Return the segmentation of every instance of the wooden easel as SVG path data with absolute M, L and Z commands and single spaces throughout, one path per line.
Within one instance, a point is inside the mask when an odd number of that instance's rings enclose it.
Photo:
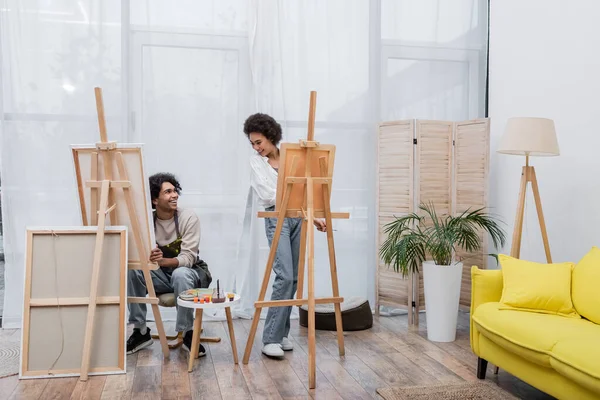
M 316 384 L 315 349 L 316 345 L 315 324 L 315 305 L 334 303 L 338 343 L 340 356 L 344 355 L 344 344 L 341 305 L 343 299 L 339 294 L 332 224 L 332 218 L 349 219 L 349 213 L 332 213 L 330 207 L 330 196 L 332 181 L 335 145 L 323 145 L 314 140 L 314 132 L 316 101 L 316 92 L 311 90 L 307 139 L 296 144 L 284 143 L 281 147 L 277 194 L 276 210 L 272 212 L 258 212 L 258 218 L 277 218 L 277 223 L 266 266 L 261 289 L 258 299 L 255 303 L 255 311 L 243 359 L 243 364 L 248 364 L 261 313 L 262 307 L 279 307 L 308 305 L 308 358 L 309 388 L 314 389 Z M 284 221 L 284 218 L 302 218 L 300 248 L 298 267 L 298 276 L 297 299 L 264 301 Z M 326 218 L 329 256 L 333 297 L 323 298 L 314 298 L 314 218 Z M 308 262 L 308 298 L 303 298 L 304 269 L 306 258 Z M 304 166 L 304 172 L 299 172 Z
M 94 327 L 94 320 L 97 301 L 98 280 L 107 216 L 110 216 L 112 225 L 118 225 L 114 193 L 114 189 L 122 189 L 124 195 L 132 228 L 129 234 L 134 236 L 135 243 L 140 260 L 149 260 L 149 249 L 146 249 L 142 240 L 140 225 L 130 190 L 131 185 L 123 159 L 123 155 L 117 148 L 116 142 L 108 140 L 104 113 L 104 109 L 101 88 L 95 87 L 95 93 L 100 135 L 100 142 L 96 143 L 97 152 L 92 153 L 91 180 L 85 181 L 85 186 L 91 188 L 91 200 L 92 208 L 90 224 L 98 226 L 94 255 L 88 312 L 84 341 L 80 380 L 86 381 L 88 376 Z M 128 303 L 147 303 L 151 304 L 164 356 L 169 357 L 169 349 L 158 305 L 158 299 L 155 292 L 150 273 L 150 269 L 157 269 L 156 264 L 148 262 L 140 262 L 139 269 L 143 271 L 149 297 L 128 297 Z M 105 179 L 98 180 L 99 157 L 103 157 L 104 175 Z M 114 180 L 112 167 L 113 157 L 117 165 L 119 180 Z
M 520 258 L 520 252 L 524 214 L 527 184 L 531 183 L 541 231 L 547 262 L 552 264 L 552 261 L 546 227 L 542 209 L 541 201 L 534 167 L 529 165 L 529 155 L 526 155 L 526 165 L 522 168 L 522 172 L 515 224 L 514 229 L 511 250 L 511 257 Z

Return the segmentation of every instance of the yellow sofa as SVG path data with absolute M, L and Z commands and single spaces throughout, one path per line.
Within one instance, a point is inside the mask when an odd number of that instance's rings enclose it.
M 471 267 L 472 291 L 470 329 L 470 341 L 473 352 L 478 356 L 477 377 L 484 380 L 488 361 L 533 386 L 559 399 L 583 400 L 588 399 L 600 399 L 600 325 L 583 318 L 569 318 L 564 316 L 517 310 L 499 309 L 503 288 L 503 276 L 501 270 L 482 270 L 476 267 Z M 600 281 L 593 295 L 600 299 Z

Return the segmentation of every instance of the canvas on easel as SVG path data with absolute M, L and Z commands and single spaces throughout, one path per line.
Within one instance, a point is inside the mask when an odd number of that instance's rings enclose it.
M 140 226 L 140 237 L 148 255 L 155 244 L 155 238 L 152 220 L 152 212 L 148 206 L 151 202 L 148 179 L 145 172 L 142 149 L 141 144 L 118 144 L 114 152 L 118 151 L 121 155 L 129 181 L 134 183 L 128 189 L 131 194 L 132 201 Z M 98 188 L 90 187 L 85 182 L 95 176 L 94 180 L 100 181 L 105 179 L 105 157 L 100 157 L 96 145 L 90 144 L 88 145 L 72 145 L 73 160 L 75 166 L 81 217 L 84 226 L 97 225 L 97 210 Z M 122 223 L 132 231 L 133 225 L 129 215 L 125 193 L 121 190 L 114 190 L 114 203 L 118 205 L 109 217 L 112 225 Z M 141 262 L 134 235 L 130 235 L 128 239 L 129 243 L 129 249 L 128 264 L 130 269 L 139 269 Z M 112 171 L 117 171 L 119 166 L 115 155 L 112 159 Z M 145 262 L 152 271 L 158 268 L 155 263 Z M 93 166 L 95 162 L 97 166 L 95 172 Z
M 98 236 L 92 274 L 91 292 L 81 370 L 81 380 L 86 381 L 89 367 L 92 340 L 94 335 L 94 322 L 95 296 L 98 284 L 99 265 L 101 257 L 102 237 L 105 228 L 109 223 L 115 225 L 124 225 L 128 227 L 130 238 L 128 245 L 129 256 L 128 268 L 142 271 L 145 279 L 148 297 L 128 297 L 128 302 L 151 304 L 154 317 L 164 357 L 169 357 L 169 348 L 158 305 L 158 301 L 149 270 L 158 269 L 158 265 L 149 261 L 151 249 L 155 246 L 154 230 L 152 225 L 151 204 L 147 177 L 144 169 L 141 145 L 120 145 L 113 141 L 108 141 L 101 88 L 95 88 L 95 93 L 100 135 L 100 141 L 94 145 L 81 145 L 73 146 L 73 156 L 83 225 L 98 225 Z
M 308 305 L 308 371 L 309 388 L 314 389 L 316 385 L 315 351 L 316 347 L 315 320 L 315 304 L 334 304 L 338 345 L 340 357 L 344 355 L 343 325 L 340 304 L 343 300 L 339 293 L 332 224 L 332 218 L 349 218 L 349 213 L 331 213 L 330 202 L 335 152 L 335 146 L 321 144 L 314 140 L 314 133 L 316 102 L 316 92 L 312 91 L 310 99 L 307 140 L 300 140 L 298 144 L 282 143 L 280 151 L 280 162 L 275 211 L 257 213 L 259 218 L 277 218 L 277 224 L 270 250 L 258 299 L 255 303 L 255 310 L 243 360 L 244 364 L 248 364 L 262 308 Z M 264 301 L 283 225 L 284 218 L 302 218 L 300 246 L 298 265 L 297 299 Z M 315 218 L 326 218 L 328 248 L 332 287 L 332 297 L 316 298 L 314 292 L 314 228 L 313 223 Z M 307 298 L 303 298 L 304 284 L 304 264 L 308 264 Z
M 98 227 L 66 227 L 36 228 L 27 228 L 23 320 L 19 379 L 80 376 L 90 297 L 90 286 Z M 94 322 L 96 332 L 90 354 L 89 375 L 126 374 L 126 353 L 125 349 L 126 315 L 127 227 L 105 228 L 101 262 L 99 271 Z

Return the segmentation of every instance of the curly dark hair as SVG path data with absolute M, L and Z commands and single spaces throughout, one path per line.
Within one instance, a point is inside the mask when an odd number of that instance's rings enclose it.
M 170 183 L 174 186 L 177 193 L 180 194 L 182 189 L 180 183 L 174 175 L 170 173 L 157 173 L 149 177 L 151 200 L 153 201 L 158 198 L 162 187 L 162 184 L 166 182 Z M 152 203 L 152 208 L 155 209 L 154 203 Z
M 244 133 L 249 137 L 250 133 L 256 132 L 264 135 L 273 145 L 277 145 L 282 140 L 282 130 L 280 124 L 272 117 L 266 114 L 256 113 L 247 118 L 244 124 Z

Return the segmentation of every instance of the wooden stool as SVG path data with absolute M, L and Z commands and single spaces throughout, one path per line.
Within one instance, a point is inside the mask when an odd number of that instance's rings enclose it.
M 158 304 L 160 307 L 164 307 L 168 308 L 175 307 L 176 303 L 176 297 L 174 293 L 166 293 L 158 295 Z M 181 332 L 177 332 L 176 334 L 171 336 L 167 335 L 168 345 L 169 349 L 175 349 L 183 344 L 183 338 Z M 222 339 L 218 337 L 201 337 L 200 342 L 218 343 Z M 152 338 L 154 339 L 158 339 L 159 335 L 153 333 Z
M 230 307 L 240 301 L 240 296 L 236 294 L 232 301 L 227 300 L 222 303 L 196 303 L 192 301 L 183 300 L 180 298 L 177 299 L 177 304 L 181 307 L 196 309 L 193 330 L 192 346 L 190 350 L 188 369 L 190 373 L 193 369 L 194 360 L 198 358 L 198 354 L 200 342 L 200 333 L 202 329 L 202 318 L 204 309 L 224 308 L 226 313 L 227 320 L 233 356 L 234 364 L 238 365 L 238 356 Z

